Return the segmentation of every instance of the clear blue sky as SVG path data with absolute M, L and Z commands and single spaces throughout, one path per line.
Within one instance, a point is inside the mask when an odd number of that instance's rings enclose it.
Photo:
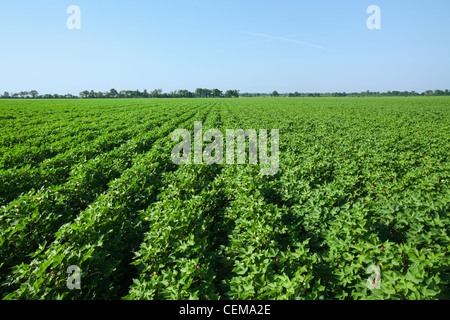
M 104 0 L 2 0 L 0 7 L 0 28 L 1 44 L 0 93 L 35 89 L 41 93 L 78 93 L 83 90 L 107 91 L 112 88 L 128 90 L 162 88 L 166 93 L 173 90 L 202 88 L 237 89 L 243 92 L 294 92 L 336 92 L 405 90 L 450 89 L 450 0 L 341 0 L 322 0 L 312 1 L 290 0 L 267 1 L 263 0 L 193 0 L 189 1 L 153 0 L 108 1 Z M 66 27 L 67 7 L 74 4 L 81 8 L 81 30 L 70 30 Z M 370 30 L 366 27 L 367 7 L 374 4 L 381 8 L 381 30 Z

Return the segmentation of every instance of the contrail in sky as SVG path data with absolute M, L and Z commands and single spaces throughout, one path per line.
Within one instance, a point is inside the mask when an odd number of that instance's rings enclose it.
M 250 35 L 252 35 L 266 38 L 278 40 L 285 41 L 302 45 L 316 48 L 321 49 L 325 49 L 325 48 L 320 46 L 304 42 L 287 38 L 283 37 L 271 36 L 271 35 L 256 33 L 248 32 L 244 32 Z

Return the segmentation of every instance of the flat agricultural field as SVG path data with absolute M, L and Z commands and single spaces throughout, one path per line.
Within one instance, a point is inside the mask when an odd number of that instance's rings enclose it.
M 322 299 L 450 299 L 450 97 L 410 97 L 405 98 L 254 98 L 222 99 L 0 100 L 0 298 L 8 299 Z M 245 163 L 237 163 L 242 153 L 223 152 L 228 142 L 227 130 L 254 130 L 259 136 L 254 162 L 250 163 L 252 146 L 250 138 L 246 139 Z M 177 128 L 190 133 L 188 143 L 201 142 L 186 154 L 190 163 L 175 164 L 173 154 L 182 139 L 172 139 Z M 267 151 L 276 167 L 272 174 L 263 174 L 261 129 L 267 131 Z M 210 155 L 224 155 L 222 163 L 204 163 L 212 145 L 215 149 Z M 213 129 L 216 134 L 214 144 L 204 133 Z M 279 139 L 271 140 L 275 129 Z M 201 131 L 196 130 L 196 123 L 202 123 Z

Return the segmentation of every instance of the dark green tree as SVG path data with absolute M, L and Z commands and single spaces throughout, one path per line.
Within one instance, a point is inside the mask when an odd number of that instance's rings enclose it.
M 221 97 L 223 96 L 223 92 L 221 90 L 217 89 L 213 89 L 212 92 L 212 96 L 216 98 Z

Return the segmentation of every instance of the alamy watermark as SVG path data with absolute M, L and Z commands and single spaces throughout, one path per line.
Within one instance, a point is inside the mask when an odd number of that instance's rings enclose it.
M 237 141 L 237 164 L 246 164 L 246 137 L 249 141 L 249 164 L 258 165 L 258 152 L 262 175 L 273 175 L 277 173 L 279 169 L 279 129 L 271 129 L 271 153 L 268 157 L 268 146 L 267 129 L 259 129 L 259 142 L 256 130 L 252 129 L 245 131 L 241 129 L 226 129 L 226 164 L 232 165 L 235 164 L 235 141 Z M 224 164 L 224 141 L 222 132 L 217 129 L 209 129 L 203 134 L 202 122 L 196 121 L 194 124 L 194 154 L 192 160 L 192 150 L 191 135 L 189 131 L 185 129 L 178 129 L 174 131 L 171 137 L 173 141 L 177 141 L 181 138 L 183 139 L 180 143 L 176 145 L 172 151 L 171 156 L 173 162 L 178 165 L 183 163 L 188 164 Z M 203 142 L 210 142 L 214 137 L 214 141 L 202 151 Z
M 370 265 L 372 266 L 369 266 L 366 272 L 368 274 L 372 273 L 372 275 L 367 279 L 366 283 L 366 287 L 370 289 L 370 290 L 379 289 L 381 288 L 381 271 L 379 267 L 374 265 Z
M 68 289 L 72 290 L 75 289 L 80 290 L 81 288 L 81 270 L 78 266 L 72 265 L 67 268 L 67 273 L 71 275 L 67 278 L 67 285 Z
M 79 6 L 75 5 L 71 5 L 66 9 L 67 14 L 70 14 L 66 21 L 66 25 L 69 30 L 72 30 L 77 29 L 77 30 L 81 29 L 81 10 Z
M 365 12 L 370 15 L 366 22 L 367 29 L 374 30 L 374 29 L 381 30 L 381 8 L 377 5 L 370 5 Z M 66 21 L 66 25 L 69 30 L 81 29 L 81 8 L 77 5 L 71 5 L 67 8 L 66 13 L 70 15 Z
M 368 29 L 373 30 L 375 29 L 380 30 L 381 28 L 381 10 L 379 6 L 375 5 L 372 5 L 367 8 L 367 14 L 371 14 L 371 15 L 367 20 L 366 24 Z
M 81 8 L 77 5 L 71 5 L 67 8 L 66 13 L 70 15 L 66 21 L 66 25 L 69 30 L 77 30 L 81 29 Z M 371 5 L 367 8 L 366 13 L 370 15 L 366 22 L 366 27 L 371 30 L 377 29 L 375 30 L 381 30 L 381 8 L 377 5 Z

